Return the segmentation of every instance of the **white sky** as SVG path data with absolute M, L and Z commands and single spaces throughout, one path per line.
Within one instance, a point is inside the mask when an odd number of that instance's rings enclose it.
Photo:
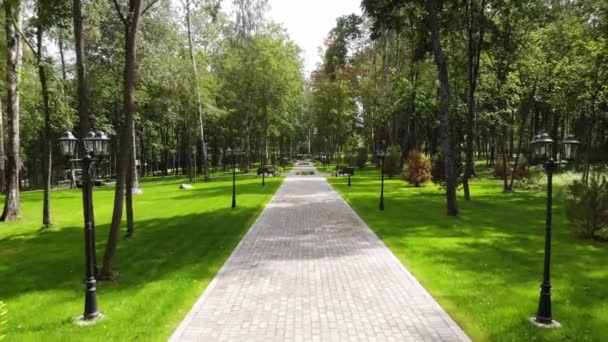
M 336 19 L 340 16 L 354 13 L 361 14 L 360 4 L 362 0 L 268 0 L 271 7 L 267 17 L 273 21 L 282 24 L 287 30 L 291 39 L 296 42 L 303 51 L 302 55 L 304 62 L 304 75 L 307 76 L 315 69 L 316 64 L 321 62 L 318 49 L 323 45 L 324 40 L 329 32 L 336 25 Z M 230 8 L 232 0 L 224 0 L 222 4 L 224 8 Z
M 303 51 L 303 55 L 305 68 L 305 75 L 309 75 L 312 70 L 315 69 L 316 64 L 321 62 L 318 49 L 322 44 L 328 33 L 336 25 L 336 19 L 340 16 L 354 13 L 361 14 L 360 6 L 361 0 L 269 0 L 271 7 L 269 16 L 273 21 L 283 24 L 287 29 L 290 36 L 300 47 Z

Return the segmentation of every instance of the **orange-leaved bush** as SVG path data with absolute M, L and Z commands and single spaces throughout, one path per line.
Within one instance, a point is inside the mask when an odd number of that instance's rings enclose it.
M 427 182 L 431 179 L 431 161 L 422 153 L 416 150 L 409 151 L 408 157 L 407 164 L 408 162 L 407 172 L 404 176 L 405 180 L 416 187 L 419 187 Z

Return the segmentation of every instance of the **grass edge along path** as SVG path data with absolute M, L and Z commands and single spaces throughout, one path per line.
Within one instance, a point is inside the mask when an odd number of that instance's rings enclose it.
M 77 326 L 71 320 L 82 313 L 84 293 L 83 283 L 82 204 L 79 191 L 53 191 L 53 215 L 55 226 L 48 231 L 39 231 L 42 192 L 24 193 L 22 219 L 16 222 L 0 224 L 0 297 L 6 304 L 8 309 L 6 339 L 12 341 L 84 341 L 134 340 L 163 341 L 168 338 L 184 317 L 270 200 L 283 181 L 282 177 L 268 178 L 265 188 L 261 186 L 261 178 L 250 176 L 238 176 L 237 181 L 237 208 L 230 209 L 232 185 L 230 178 L 194 184 L 194 190 L 177 190 L 184 179 L 161 183 L 142 183 L 145 194 L 135 197 L 136 235 L 133 239 L 120 238 L 115 265 L 119 275 L 116 281 L 98 283 L 99 308 L 106 317 L 93 326 Z M 100 188 L 95 190 L 95 206 L 97 229 L 97 257 L 100 263 L 104 251 L 112 208 L 113 188 Z
M 542 274 L 544 244 L 545 190 L 519 192 L 508 194 L 501 193 L 500 181 L 479 178 L 472 183 L 473 202 L 465 202 L 460 195 L 461 218 L 449 218 L 445 212 L 445 196 L 433 183 L 421 188 L 410 187 L 399 176 L 385 181 L 385 212 L 378 211 L 380 184 L 379 170 L 369 166 L 365 170 L 357 170 L 350 189 L 346 186 L 346 177 L 328 177 L 328 181 L 335 189 L 474 341 L 602 341 L 608 321 L 608 270 L 602 267 L 608 257 L 608 245 L 577 239 L 564 218 L 563 207 L 558 188 L 554 196 L 553 236 L 552 251 L 553 316 L 565 326 L 561 329 L 551 330 L 535 328 L 526 320 L 536 312 Z

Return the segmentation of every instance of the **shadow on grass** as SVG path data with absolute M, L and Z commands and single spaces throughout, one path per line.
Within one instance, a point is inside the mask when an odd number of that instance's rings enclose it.
M 235 246 L 245 230 L 243 226 L 251 216 L 251 211 L 237 208 L 168 218 L 137 221 L 137 237 L 133 239 L 125 239 L 119 243 L 115 266 L 120 275 L 117 281 L 109 284 L 111 289 L 118 290 L 132 286 L 137 286 L 171 274 L 176 275 L 189 276 L 183 269 L 192 269 L 192 265 L 200 265 L 204 267 L 196 267 L 196 278 L 200 277 L 199 272 L 210 272 L 204 268 L 216 258 Z M 11 262 L 0 267 L 0 273 L 4 283 L 0 289 L 0 297 L 8 299 L 32 291 L 45 291 L 51 289 L 71 287 L 83 280 L 83 231 L 81 227 L 66 227 L 57 231 L 42 231 L 34 238 L 27 238 L 33 234 L 18 234 L 0 240 L 0 248 L 4 256 L 11 255 Z M 109 225 L 105 224 L 97 228 L 97 252 L 100 262 Z M 104 282 L 99 287 L 101 291 L 106 291 Z

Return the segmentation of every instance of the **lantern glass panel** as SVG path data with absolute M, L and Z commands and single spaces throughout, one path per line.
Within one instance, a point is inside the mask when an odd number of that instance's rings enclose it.
M 545 133 L 536 136 L 534 140 L 531 142 L 535 158 L 540 159 L 538 160 L 544 161 L 548 160 L 552 157 L 553 147 L 554 142 L 549 136 Z
M 71 157 L 75 155 L 75 153 L 76 141 L 72 140 L 65 140 L 61 142 L 62 154 L 66 157 Z
M 563 153 L 564 151 L 563 158 L 566 160 L 570 160 L 572 159 L 573 151 L 574 146 L 570 144 L 565 144 L 563 147 Z
M 96 133 L 94 141 L 94 153 L 99 156 L 103 157 L 109 155 L 109 140 L 110 140 L 104 132 L 100 131 Z
M 75 138 L 71 132 L 67 131 L 59 140 L 60 149 L 63 156 L 69 158 L 75 156 L 76 154 L 77 139 Z
M 562 154 L 563 159 L 571 161 L 572 160 L 576 159 L 577 152 L 578 150 L 578 145 L 581 143 L 573 136 L 569 136 L 562 142 L 563 150 L 562 148 L 563 156 Z
M 86 152 L 95 152 L 95 140 L 96 140 L 94 132 L 89 132 L 85 138 L 83 140 L 83 144 Z

